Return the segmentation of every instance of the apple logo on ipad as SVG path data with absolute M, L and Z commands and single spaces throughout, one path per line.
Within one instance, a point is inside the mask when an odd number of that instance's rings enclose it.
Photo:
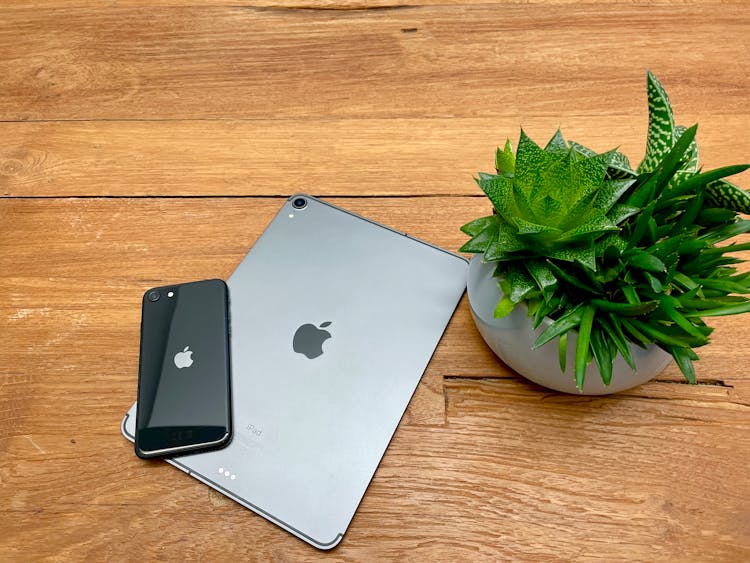
M 189 350 L 189 346 L 186 346 L 183 351 L 179 352 L 175 355 L 173 360 L 175 365 L 178 369 L 187 368 L 192 366 L 193 362 L 192 353 L 194 352 Z
M 308 359 L 315 359 L 323 354 L 322 346 L 325 340 L 331 338 L 331 333 L 322 329 L 331 325 L 330 320 L 321 324 L 319 328 L 312 324 L 308 323 L 301 325 L 296 331 L 293 338 L 293 350 L 298 353 L 305 355 Z

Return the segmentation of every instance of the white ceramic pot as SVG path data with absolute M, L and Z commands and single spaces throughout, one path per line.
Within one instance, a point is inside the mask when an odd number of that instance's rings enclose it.
M 610 385 L 604 385 L 594 360 L 587 367 L 583 390 L 579 391 L 575 385 L 574 368 L 577 333 L 568 333 L 566 368 L 564 375 L 560 370 L 558 355 L 558 339 L 553 340 L 536 350 L 531 349 L 537 337 L 552 321 L 546 317 L 537 329 L 533 330 L 533 319 L 528 317 L 526 307 L 518 306 L 505 318 L 494 318 L 494 310 L 501 297 L 501 291 L 496 278 L 492 277 L 496 264 L 482 263 L 481 255 L 475 255 L 470 262 L 468 273 L 467 289 L 472 315 L 480 333 L 487 344 L 506 364 L 531 381 L 548 388 L 571 394 L 600 395 L 614 393 L 628 389 L 649 381 L 665 368 L 673 357 L 655 345 L 645 350 L 636 346 L 631 346 L 631 352 L 638 369 L 635 373 L 619 354 L 615 362 Z

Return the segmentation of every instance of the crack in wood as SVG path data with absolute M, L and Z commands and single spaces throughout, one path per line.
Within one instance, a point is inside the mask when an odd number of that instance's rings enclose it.
M 672 384 L 698 386 L 715 386 L 733 389 L 734 385 L 728 383 L 722 379 L 716 379 L 709 378 L 700 380 L 693 384 L 683 380 L 661 379 L 654 379 L 647 383 Z M 475 376 L 455 375 L 447 375 L 442 378 L 448 380 L 486 381 L 499 380 L 507 380 L 518 379 L 518 376 L 512 375 Z
M 163 199 L 167 200 L 194 199 L 288 199 L 291 194 L 215 194 L 205 195 L 197 194 L 183 195 L 179 194 L 173 195 L 158 195 L 150 194 L 128 195 L 50 195 L 38 196 L 28 195 L 18 196 L 7 192 L 2 195 L 4 199 L 26 200 L 79 199 L 89 199 L 93 200 L 110 199 L 118 200 L 123 199 Z M 484 194 L 449 194 L 391 194 L 387 195 L 377 194 L 340 194 L 330 195 L 324 194 L 310 195 L 328 200 L 341 199 L 412 199 L 445 198 L 485 198 Z
M 676 384 L 683 385 L 708 386 L 716 386 L 734 389 L 734 385 L 729 384 L 725 382 L 725 380 L 720 379 L 706 378 L 708 379 L 699 380 L 693 384 L 685 380 L 677 380 L 655 379 L 651 382 L 658 383 Z
M 676 401 L 685 400 L 687 397 L 669 397 L 649 394 L 647 389 L 641 389 L 640 393 L 633 392 L 642 386 L 610 395 L 575 395 L 552 391 L 543 394 L 538 398 L 542 401 L 554 398 L 561 398 L 582 399 L 591 401 L 615 397 L 643 400 L 664 401 Z M 479 382 L 492 382 L 513 380 L 524 381 L 517 375 L 499 375 L 475 377 L 460 375 L 444 375 L 443 380 L 444 412 L 445 424 L 448 424 L 449 390 L 445 383 L 452 381 Z M 708 378 L 693 384 L 683 380 L 654 379 L 643 385 L 652 384 L 685 385 L 698 388 L 703 387 L 716 387 L 734 390 L 735 386 L 722 379 L 716 379 Z M 750 404 L 732 393 L 727 402 L 737 406 L 750 408 Z M 537 386 L 533 382 L 527 381 L 528 385 Z
M 518 379 L 518 376 L 514 375 L 485 376 L 479 376 L 477 377 L 473 376 L 451 375 L 446 375 L 442 377 L 445 380 L 456 380 L 479 381 L 508 380 Z
M 305 6 L 301 5 L 297 6 L 234 6 L 231 8 L 236 9 L 260 12 L 298 13 L 337 12 L 349 12 L 353 13 L 360 12 L 366 13 L 373 12 L 387 12 L 399 10 L 414 9 L 421 7 L 417 6 L 402 4 L 394 4 L 396 5 L 374 6 L 348 6 L 344 5 L 332 6 Z

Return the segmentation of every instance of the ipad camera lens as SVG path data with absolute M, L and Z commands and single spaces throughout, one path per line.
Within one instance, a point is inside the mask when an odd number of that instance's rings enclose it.
M 158 301 L 160 298 L 160 292 L 156 290 L 151 290 L 153 291 L 149 291 L 147 297 L 149 301 L 154 302 Z
M 295 198 L 292 204 L 294 208 L 299 210 L 304 209 L 307 205 L 307 200 L 304 198 L 299 197 L 301 198 Z

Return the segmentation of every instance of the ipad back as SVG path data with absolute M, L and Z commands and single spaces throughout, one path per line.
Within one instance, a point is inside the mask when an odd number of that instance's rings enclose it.
M 229 279 L 232 338 L 234 439 L 226 449 L 174 459 L 175 464 L 320 549 L 330 549 L 340 541 L 359 503 L 464 290 L 467 264 L 464 259 L 308 196 L 291 197 Z M 296 209 L 292 202 L 301 198 L 305 201 L 304 209 Z

